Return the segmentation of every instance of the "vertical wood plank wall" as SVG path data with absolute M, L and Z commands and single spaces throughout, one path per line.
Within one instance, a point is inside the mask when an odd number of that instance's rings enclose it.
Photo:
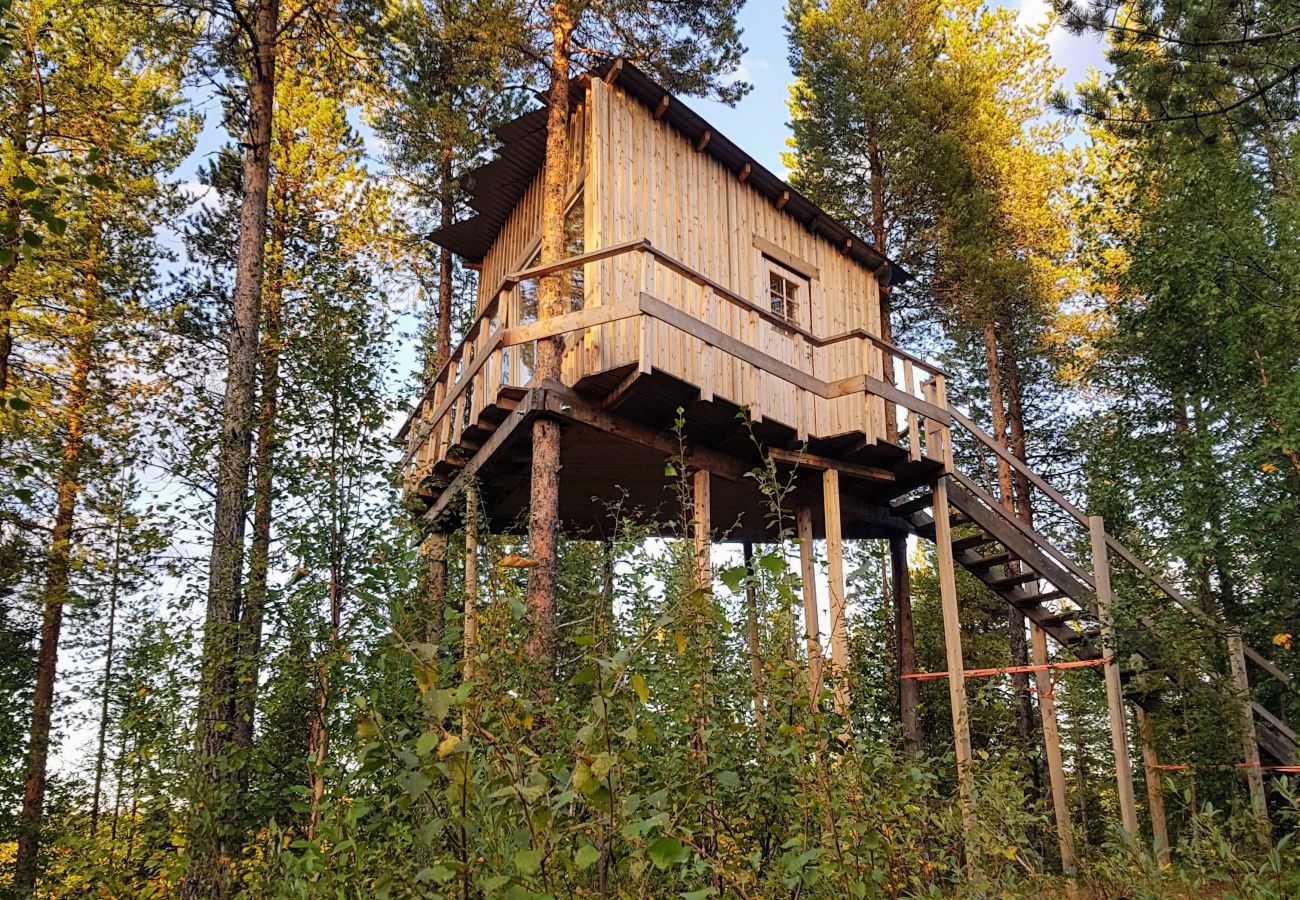
M 860 328 L 879 335 L 879 287 L 873 274 L 783 211 L 705 152 L 696 151 L 687 139 L 617 87 L 595 81 L 591 89 L 591 135 L 586 189 L 589 249 L 646 237 L 663 252 L 758 305 L 767 303 L 766 265 L 752 238 L 757 234 L 817 268 L 819 277 L 810 281 L 811 317 L 799 324 L 821 338 Z M 588 283 L 597 285 L 589 302 L 605 304 L 633 298 L 642 290 L 776 358 L 826 381 L 863 373 L 863 342 L 849 340 L 822 349 L 661 266 L 648 266 L 644 254 L 615 257 L 589 267 Z M 812 436 L 826 437 L 852 432 L 873 433 L 872 418 L 860 395 L 827 400 L 800 393 L 793 385 L 709 348 L 703 341 L 660 323 L 649 323 L 653 366 L 706 389 L 716 397 L 750 407 L 756 418 L 773 419 Z M 637 362 L 641 324 L 633 319 L 589 331 L 580 368 L 590 373 Z M 871 374 L 881 377 L 881 363 L 875 353 L 867 360 Z
M 857 329 L 880 334 L 878 285 L 873 274 L 748 185 L 616 86 L 593 79 L 586 103 L 576 104 L 571 127 L 576 173 L 583 173 L 584 246 L 587 251 L 645 237 L 658 249 L 760 307 L 767 303 L 766 264 L 753 239 L 757 234 L 818 269 L 819 278 L 811 279 L 800 325 L 822 339 Z M 703 388 L 704 394 L 749 407 L 755 419 L 771 419 L 796 429 L 801 436 L 826 437 L 856 432 L 883 438 L 883 403 L 856 394 L 826 401 L 777 377 L 740 361 L 667 324 L 642 317 L 594 327 L 571 337 L 563 365 L 563 379 L 571 385 L 590 375 L 641 362 Z M 630 253 L 586 265 L 584 273 L 587 306 L 633 301 L 643 291 L 773 357 L 827 382 L 864 373 L 882 377 L 882 357 L 858 339 L 818 348 L 799 336 L 656 263 L 645 253 Z M 528 264 L 540 230 L 541 178 L 537 176 L 482 263 L 478 309 L 484 309 L 506 274 Z

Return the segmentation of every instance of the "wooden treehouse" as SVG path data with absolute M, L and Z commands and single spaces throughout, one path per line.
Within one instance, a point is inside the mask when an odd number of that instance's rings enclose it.
M 943 371 L 882 339 L 881 287 L 906 281 L 907 273 L 765 168 L 632 65 L 615 62 L 572 83 L 570 130 L 573 172 L 567 218 L 569 258 L 550 266 L 537 266 L 547 110 L 536 110 L 498 129 L 499 153 L 470 178 L 473 216 L 431 235 L 479 271 L 477 317 L 402 427 L 404 489 L 431 529 L 446 530 L 463 512 L 465 487 L 473 480 L 490 528 L 509 533 L 527 528 L 531 421 L 547 416 L 562 422 L 561 521 L 571 535 L 607 535 L 613 508 L 638 508 L 666 524 L 683 519 L 664 462 L 679 454 L 694 473 L 696 540 L 773 540 L 766 498 L 748 472 L 769 459 L 794 487 L 788 500 L 804 557 L 809 663 L 820 673 L 820 633 L 812 572 L 813 537 L 827 539 L 832 680 L 847 662 L 842 539 L 920 536 L 937 544 L 958 759 L 964 770 L 969 755 L 954 566 L 961 565 L 1029 619 L 1058 821 L 1068 822 L 1046 662 L 1049 637 L 1084 662 L 1111 656 L 1110 561 L 1134 567 L 1172 602 L 1209 623 L 1209 617 L 948 402 Z M 1220 676 L 1242 697 L 1243 752 L 1254 802 L 1264 815 L 1265 790 L 1260 762 L 1293 765 L 1296 736 L 1277 714 L 1250 699 L 1247 664 L 1284 683 L 1288 677 L 1260 654 L 1229 638 L 1230 671 Z M 1040 502 L 1092 539 L 1091 557 L 1076 561 L 954 465 L 954 436 L 963 452 L 1000 457 L 1030 480 Z M 1143 709 L 1157 705 L 1159 691 L 1124 691 L 1122 683 L 1144 664 L 1139 655 L 1096 667 L 1106 675 L 1117 758 L 1128 759 L 1123 697 L 1138 705 L 1141 735 L 1150 738 Z M 541 321 L 537 317 L 537 279 L 558 272 L 564 277 L 570 311 Z M 562 378 L 542 381 L 532 377 L 537 340 L 563 339 Z M 1127 764 L 1117 771 L 1126 829 L 1137 828 Z M 1143 741 L 1143 757 L 1152 773 L 1154 745 Z

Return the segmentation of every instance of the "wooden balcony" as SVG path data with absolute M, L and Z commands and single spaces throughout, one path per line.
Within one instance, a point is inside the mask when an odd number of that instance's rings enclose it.
M 529 430 L 519 426 L 541 414 L 566 420 L 561 515 L 569 526 L 592 529 L 605 514 L 601 504 L 621 501 L 672 518 L 676 507 L 665 489 L 664 458 L 680 452 L 732 477 L 744 490 L 715 490 L 713 519 L 734 536 L 766 534 L 764 500 L 744 472 L 770 458 L 784 470 L 836 467 L 847 480 L 849 502 L 861 502 L 863 528 L 870 531 L 870 508 L 934 478 L 947 467 L 930 449 L 944 446 L 929 432 L 949 425 L 942 371 L 862 330 L 818 337 L 710 280 L 642 239 L 509 275 L 432 383 L 399 435 L 406 445 L 400 474 L 413 505 L 435 518 L 449 511 L 453 482 L 471 475 L 480 480 L 495 529 L 512 530 L 526 511 Z M 538 277 L 581 271 L 584 307 L 545 321 L 530 321 L 524 314 Z M 558 336 L 565 342 L 560 382 L 537 383 L 531 368 L 537 341 Z

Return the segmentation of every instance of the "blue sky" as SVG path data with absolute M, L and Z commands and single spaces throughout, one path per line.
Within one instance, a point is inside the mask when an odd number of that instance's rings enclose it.
M 689 99 L 688 104 L 766 167 L 779 175 L 783 173 L 781 155 L 789 135 L 787 106 L 788 88 L 793 79 L 788 64 L 783 0 L 748 0 L 740 18 L 748 51 L 744 56 L 740 77 L 753 84 L 753 90 L 733 108 L 712 101 Z M 1094 36 L 1077 37 L 1055 27 L 1048 36 L 1055 64 L 1064 69 L 1062 83 L 1071 85 L 1083 79 L 1090 67 L 1102 68 L 1102 46 Z M 999 5 L 1018 10 L 1024 23 L 1032 27 L 1043 23 L 1051 12 L 1049 0 L 1014 0 Z

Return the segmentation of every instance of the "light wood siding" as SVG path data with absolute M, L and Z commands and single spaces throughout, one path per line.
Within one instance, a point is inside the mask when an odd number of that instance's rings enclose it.
M 590 93 L 592 123 L 587 183 L 587 247 L 592 249 L 646 237 L 658 249 L 754 304 L 766 305 L 766 264 L 753 239 L 757 234 L 817 268 L 820 277 L 810 281 L 810 320 L 799 323 L 821 339 L 859 328 L 879 335 L 879 295 L 874 275 L 793 218 L 706 153 L 696 151 L 687 139 L 616 87 L 596 81 Z M 851 432 L 878 433 L 883 424 L 883 405 L 857 396 L 826 400 L 799 391 L 788 382 L 709 347 L 699 339 L 663 323 L 632 320 L 592 330 L 585 339 L 580 368 L 588 373 L 639 362 L 644 327 L 653 366 L 701 387 L 706 400 L 711 394 L 750 408 L 755 418 L 770 418 L 814 436 L 827 437 Z M 861 340 L 847 340 L 819 349 L 753 311 L 727 300 L 639 254 L 629 254 L 588 266 L 589 302 L 603 304 L 632 299 L 642 290 L 786 363 L 828 382 L 868 372 L 880 378 L 883 363 Z
M 542 174 L 540 170 L 507 220 L 482 262 L 478 283 L 477 311 L 481 312 L 491 300 L 499 288 L 505 276 L 524 267 L 536 251 L 540 234 L 542 207 Z M 585 175 L 582 164 L 586 157 L 589 134 L 589 117 L 587 104 L 579 104 L 572 110 L 569 134 L 571 153 L 574 159 L 573 176 L 575 181 Z M 576 187 L 575 183 L 570 189 L 570 196 Z

